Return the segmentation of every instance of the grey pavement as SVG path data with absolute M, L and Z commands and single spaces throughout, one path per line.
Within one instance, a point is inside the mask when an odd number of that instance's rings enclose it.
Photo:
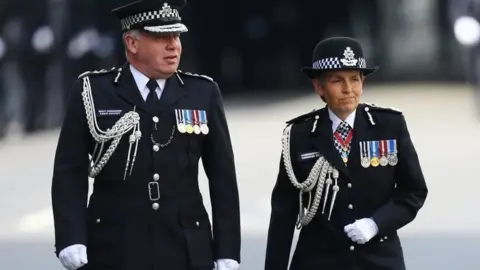
M 409 270 L 437 269 L 442 270 L 480 270 L 480 262 L 477 255 L 480 250 L 480 220 L 478 216 L 480 179 L 476 157 L 480 147 L 475 140 L 480 137 L 480 121 L 476 118 L 473 101 L 473 93 L 464 86 L 445 84 L 441 85 L 414 84 L 410 85 L 390 85 L 367 87 L 362 101 L 399 108 L 404 112 L 421 161 L 430 191 L 426 204 L 415 221 L 400 231 Z M 50 186 L 53 158 L 58 131 L 53 131 L 29 138 L 15 136 L 0 144 L 0 269 L 5 270 L 43 269 L 54 270 L 62 269 L 53 252 L 53 232 L 50 205 Z M 269 198 L 277 173 L 280 155 L 280 142 L 285 121 L 300 114 L 322 106 L 322 102 L 313 94 L 282 99 L 278 97 L 271 98 L 249 97 L 226 101 L 226 109 L 234 145 L 241 198 L 243 241 L 242 254 L 243 260 L 241 269 L 261 270 L 263 265 L 266 234 L 270 211 Z M 207 181 L 203 172 L 200 177 L 201 189 L 209 209 Z

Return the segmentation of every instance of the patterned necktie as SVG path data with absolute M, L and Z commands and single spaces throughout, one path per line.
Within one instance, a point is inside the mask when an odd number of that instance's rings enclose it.
M 343 121 L 344 122 L 341 122 L 334 134 L 334 143 L 337 150 L 341 156 L 344 163 L 348 163 L 348 157 L 350 152 L 351 146 L 351 141 L 353 134 L 352 130 L 350 126 L 347 122 Z
M 159 87 L 157 81 L 152 79 L 150 79 L 146 86 L 150 91 L 148 95 L 147 94 L 146 102 L 148 106 L 151 110 L 155 110 L 157 108 L 159 101 L 158 96 L 156 92 L 157 87 Z

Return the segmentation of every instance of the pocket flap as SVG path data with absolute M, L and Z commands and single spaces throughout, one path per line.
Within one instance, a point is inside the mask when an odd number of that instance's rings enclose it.
M 210 222 L 207 213 L 200 213 L 202 214 L 192 215 L 181 216 L 181 221 L 182 227 L 190 229 L 200 228 L 204 228 L 206 227 L 210 228 Z

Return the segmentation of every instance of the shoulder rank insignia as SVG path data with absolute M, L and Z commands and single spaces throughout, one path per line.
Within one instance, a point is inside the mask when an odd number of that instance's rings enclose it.
M 387 112 L 390 113 L 401 114 L 403 113 L 399 110 L 391 107 L 383 107 L 376 104 L 366 103 L 362 103 L 366 105 L 364 109 L 366 115 L 372 126 L 375 126 L 376 124 L 376 120 L 375 122 L 374 118 L 370 112 L 370 110 L 377 111 Z
M 114 71 L 117 69 L 114 67 L 109 70 L 105 69 L 89 71 L 87 71 L 83 73 L 78 76 L 79 79 L 87 75 L 95 75 L 106 74 Z
M 314 108 L 314 110 L 310 112 L 299 116 L 294 118 L 287 121 L 286 122 L 288 125 L 297 123 L 305 121 L 315 116 L 324 109 L 323 108 L 316 110 Z
M 401 114 L 403 112 L 393 107 L 386 107 L 371 103 L 363 103 L 368 106 L 372 109 L 381 111 L 397 113 Z
M 188 72 L 180 71 L 182 70 L 177 70 L 178 73 L 185 75 L 199 78 L 203 78 L 211 82 L 214 82 L 213 78 L 210 77 L 205 75 L 192 73 Z

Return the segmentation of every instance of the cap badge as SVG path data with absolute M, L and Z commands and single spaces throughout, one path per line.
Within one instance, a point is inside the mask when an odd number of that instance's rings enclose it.
M 354 59 L 355 54 L 354 53 L 351 49 L 350 47 L 346 47 L 346 48 L 343 55 L 344 55 L 344 58 L 340 59 L 344 66 L 356 66 L 358 61 L 355 57 Z
M 164 3 L 163 7 L 162 8 L 159 13 L 163 18 L 168 17 L 178 17 L 178 11 L 175 10 L 171 8 L 168 4 L 169 3 Z

